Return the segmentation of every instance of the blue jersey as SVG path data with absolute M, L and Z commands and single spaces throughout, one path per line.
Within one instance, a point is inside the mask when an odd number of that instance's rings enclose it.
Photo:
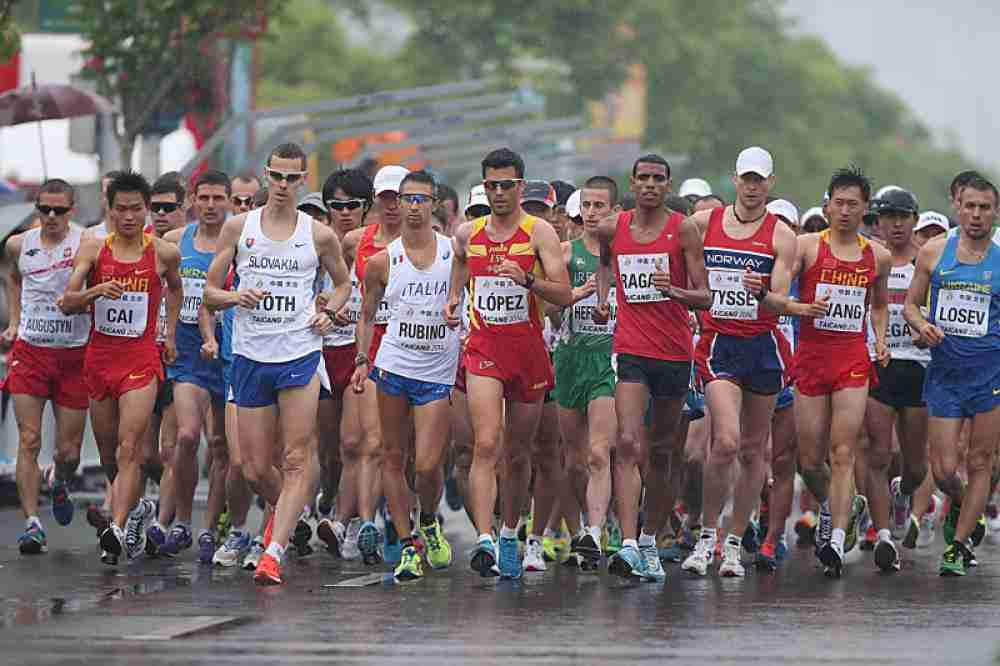
M 214 256 L 214 252 L 202 252 L 196 249 L 194 240 L 198 227 L 196 223 L 185 226 L 179 246 L 181 260 L 179 270 L 183 285 L 183 299 L 176 329 L 176 344 L 178 351 L 178 362 L 168 368 L 168 376 L 175 378 L 182 376 L 200 363 L 200 351 L 203 340 L 198 325 L 198 314 L 203 298 L 204 287 L 208 269 Z M 216 334 L 218 339 L 221 332 L 218 328 Z

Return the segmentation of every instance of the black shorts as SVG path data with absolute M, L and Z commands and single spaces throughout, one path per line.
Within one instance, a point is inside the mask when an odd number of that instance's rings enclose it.
M 653 399 L 672 398 L 685 398 L 689 389 L 692 365 L 690 361 L 671 361 L 644 357 L 627 354 L 616 354 L 616 361 L 618 382 L 639 383 L 646 385 Z
M 153 411 L 156 416 L 162 417 L 164 412 L 173 402 L 174 398 L 173 399 L 174 380 L 169 378 L 161 382 L 158 389 Z
M 876 365 L 876 369 L 878 376 L 878 385 L 870 391 L 870 397 L 883 404 L 898 410 L 906 408 L 917 408 L 926 406 L 923 396 L 923 387 L 926 368 L 917 361 L 894 359 L 884 368 Z

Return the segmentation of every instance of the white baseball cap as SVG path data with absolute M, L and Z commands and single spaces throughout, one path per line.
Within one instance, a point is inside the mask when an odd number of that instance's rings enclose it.
M 943 231 L 948 231 L 950 227 L 949 219 L 938 212 L 932 211 L 926 211 L 920 215 L 917 223 L 914 228 L 914 232 L 933 226 L 939 226 Z
M 581 212 L 581 199 L 582 197 L 581 190 L 575 190 L 567 200 L 565 207 L 566 213 L 570 218 L 574 218 L 580 216 Z
M 682 197 L 695 196 L 699 198 L 711 195 L 712 191 L 710 184 L 706 181 L 700 178 L 687 178 L 681 185 L 677 194 Z
M 390 191 L 398 193 L 402 181 L 410 172 L 404 167 L 396 165 L 388 165 L 380 169 L 377 173 L 374 180 L 374 195 L 377 197 L 381 192 Z
M 766 205 L 766 210 L 775 215 L 783 217 L 793 226 L 799 227 L 799 215 L 796 206 L 790 202 L 784 199 L 776 199 Z
M 479 205 L 490 207 L 490 204 L 486 194 L 485 188 L 481 183 L 472 188 L 469 194 L 468 202 L 463 211 L 463 213 L 468 211 L 472 207 Z
M 800 223 L 803 224 L 810 219 L 817 216 L 821 218 L 825 221 L 826 219 L 822 207 L 817 206 L 807 209 L 800 217 Z
M 744 149 L 739 155 L 736 162 L 736 175 L 741 176 L 747 173 L 755 173 L 764 178 L 770 177 L 773 173 L 773 159 L 770 153 L 762 148 L 755 146 Z

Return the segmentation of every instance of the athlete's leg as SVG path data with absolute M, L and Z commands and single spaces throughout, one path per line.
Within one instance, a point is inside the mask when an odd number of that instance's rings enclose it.
M 455 479 L 467 514 L 477 530 L 468 498 L 470 497 L 469 476 L 473 457 L 474 441 L 466 393 L 456 388 L 452 392 L 451 427 L 453 439 L 452 449 L 453 453 Z
M 273 507 L 277 502 L 282 490 L 282 480 L 281 473 L 275 465 L 276 453 L 281 451 L 283 444 L 278 438 L 278 409 L 276 405 L 268 405 L 263 407 L 238 407 L 238 427 L 240 448 L 243 461 L 243 471 L 252 489 Z
M 160 483 L 160 496 L 158 516 L 158 524 L 164 527 L 169 525 L 175 516 L 176 508 L 176 480 L 175 463 L 177 452 L 177 427 L 176 408 L 172 401 L 164 409 L 161 419 L 161 426 L 159 436 L 159 444 L 160 460 L 163 467 Z
M 615 399 L 610 396 L 597 398 L 589 403 L 587 413 L 587 427 L 589 434 L 589 455 L 587 459 L 589 478 L 586 489 L 586 501 L 585 505 L 588 525 L 599 528 L 604 525 L 611 496 L 612 485 L 611 478 L 611 451 L 615 446 L 617 435 L 617 420 L 615 412 Z
M 864 420 L 868 389 L 867 385 L 860 387 L 847 388 L 835 391 L 831 397 L 830 459 L 831 460 L 830 505 L 834 529 L 847 529 L 855 493 L 854 474 L 854 451 Z
M 740 386 L 732 382 L 719 379 L 707 384 L 705 390 L 706 405 L 713 418 L 710 441 L 704 475 L 703 502 L 703 524 L 706 529 L 717 529 L 721 513 L 735 487 L 735 482 L 733 478 L 734 463 L 740 451 L 741 431 L 740 418 L 744 394 Z
M 68 408 L 53 404 L 53 409 L 56 426 L 56 445 L 54 454 L 55 476 L 57 480 L 68 482 L 74 476 L 79 465 L 82 445 L 86 422 L 86 410 Z
M 543 404 L 541 399 L 534 403 L 506 402 L 506 428 L 507 444 L 503 449 L 505 463 L 503 476 L 501 480 L 501 507 L 505 527 L 516 528 L 522 507 L 530 500 L 529 488 L 531 480 L 533 449 L 537 450 L 539 457 L 554 457 L 558 452 L 558 437 L 539 444 L 538 439 L 533 437 L 538 431 L 540 418 L 543 411 Z M 550 513 L 558 492 L 550 488 L 542 501 L 549 503 L 541 509 Z M 547 474 L 558 479 L 552 467 L 555 460 L 539 460 L 541 473 Z M 534 531 L 544 527 L 549 515 L 541 516 L 537 511 L 533 523 Z M 536 490 L 540 484 L 536 478 Z
M 561 521 L 558 501 L 565 478 L 562 462 L 557 406 L 554 401 L 539 406 L 536 418 L 537 427 L 534 445 L 531 451 L 528 476 L 530 481 L 531 469 L 534 473 L 534 517 L 532 525 L 532 535 L 541 537 L 545 529 L 551 523 L 558 525 Z M 522 458 L 519 451 L 510 451 L 518 456 L 512 460 L 518 460 Z M 519 404 L 511 402 L 509 408 Z M 517 412 L 517 408 L 512 408 L 510 412 Z M 526 414 L 526 418 L 532 418 L 530 414 Z M 525 493 L 528 483 L 524 483 Z M 521 441 L 513 438 L 512 442 Z M 512 427 L 512 433 L 517 431 Z
M 901 483 L 901 490 L 903 494 L 912 495 L 916 493 L 917 489 L 924 485 L 928 476 L 928 447 L 927 442 L 928 430 L 927 421 L 928 417 L 926 407 L 909 407 L 903 409 L 898 425 L 899 442 L 902 454 L 903 464 Z M 911 506 L 914 515 L 920 516 L 926 507 Z M 916 513 L 919 508 L 921 513 Z
M 357 462 L 358 471 L 357 478 L 359 514 L 363 521 L 372 521 L 375 515 L 376 505 L 381 494 L 381 435 L 375 383 L 366 378 L 364 391 L 361 396 L 360 414 L 362 437 Z
M 227 444 L 225 434 L 225 411 L 223 403 L 211 402 L 207 413 L 206 432 L 207 449 L 212 452 L 212 461 L 209 473 L 209 485 L 204 527 L 214 533 L 220 517 L 226 506 L 226 483 L 230 466 Z
M 775 412 L 772 421 L 771 435 L 772 447 L 772 459 L 771 466 L 773 482 L 770 492 L 768 532 L 764 541 L 776 545 L 784 532 L 787 519 L 790 513 L 794 494 L 794 482 L 796 470 L 797 448 L 794 413 L 792 408 L 787 407 Z
M 108 478 L 108 488 L 113 503 L 113 490 L 118 471 L 116 452 L 118 447 L 118 430 L 119 402 L 109 397 L 99 401 L 90 400 L 89 412 L 92 428 L 98 448 L 102 467 Z
M 410 406 L 406 394 L 390 395 L 378 389 L 377 404 L 381 423 L 382 445 L 382 475 L 384 492 L 395 524 L 401 535 L 408 536 L 412 531 L 410 516 L 412 496 L 405 475 L 406 459 L 410 441 Z
M 329 506 L 336 497 L 343 471 L 340 455 L 340 426 L 343 416 L 343 400 L 337 396 L 324 400 L 320 400 L 317 415 L 319 459 L 320 469 L 320 489 L 323 495 L 323 499 Z M 353 390 L 347 390 L 344 394 L 353 394 Z
M 617 516 L 621 524 L 623 539 L 636 539 L 639 502 L 642 484 L 639 471 L 641 459 L 641 431 L 643 422 L 649 403 L 650 391 L 644 383 L 620 381 L 616 386 L 615 403 L 618 425 L 618 436 L 613 469 L 615 504 Z
M 497 498 L 497 479 L 501 450 L 501 435 L 503 419 L 503 385 L 498 379 L 469 374 L 467 378 L 468 409 L 474 437 L 474 446 L 469 478 L 469 493 L 466 497 L 466 504 L 471 510 L 474 524 L 480 533 L 487 533 L 492 523 L 494 505 Z M 519 509 L 517 504 L 510 526 L 516 525 Z M 524 446 L 523 441 L 519 443 L 512 439 L 518 446 Z
M 978 518 L 983 513 L 990 490 L 993 458 L 1000 433 L 1000 406 L 987 412 L 976 414 L 971 420 L 972 424 L 966 461 L 968 477 L 963 499 L 961 511 L 954 537 L 957 542 L 965 542 L 975 529 Z
M 675 495 L 674 490 L 671 486 L 671 461 L 677 433 L 682 430 L 681 423 L 681 410 L 685 400 L 681 397 L 673 399 L 664 398 L 654 399 L 651 411 L 652 421 L 648 434 L 648 452 L 649 463 L 644 484 L 646 488 L 644 506 L 645 523 L 642 530 L 644 534 L 655 537 L 665 526 L 671 512 Z
M 136 507 L 142 494 L 144 480 L 140 467 L 142 460 L 142 439 L 148 426 L 157 395 L 158 381 L 153 381 L 145 386 L 122 394 L 118 400 L 118 433 L 119 445 L 117 451 L 118 474 L 114 484 L 113 517 L 115 525 L 123 527 L 130 511 Z
M 228 508 L 234 529 L 244 530 L 253 495 L 243 471 L 244 461 L 240 447 L 238 420 L 238 409 L 235 403 L 227 402 L 225 406 L 225 427 L 229 464 L 226 479 L 226 495 Z
M 26 518 L 38 515 L 38 507 L 41 479 L 41 471 L 38 464 L 38 458 L 41 448 L 41 434 L 42 416 L 47 399 L 25 394 L 14 394 L 13 399 L 15 416 L 19 435 L 15 476 L 17 488 L 22 510 Z
M 888 472 L 891 460 L 892 434 L 899 415 L 895 409 L 872 398 L 868 398 L 865 419 L 868 441 L 867 461 L 868 465 L 868 498 L 870 514 L 876 530 L 890 529 L 890 504 Z
M 587 428 L 588 414 L 578 409 L 559 407 L 558 412 L 558 422 L 563 445 L 566 467 L 566 478 L 565 485 L 574 496 L 577 503 L 583 506 L 587 506 L 587 493 L 590 474 L 588 464 L 590 445 Z
M 187 525 L 191 525 L 194 494 L 198 479 L 198 451 L 201 441 L 205 418 L 210 402 L 210 395 L 207 390 L 194 384 L 177 382 L 174 386 L 174 402 L 178 427 L 177 444 L 174 462 L 176 514 L 177 522 Z
M 685 479 L 683 497 L 688 515 L 689 527 L 700 526 L 702 520 L 703 492 L 705 465 L 707 459 L 712 422 L 711 414 L 707 409 L 704 417 L 693 422 L 689 426 L 688 435 L 684 445 L 685 467 Z
M 450 427 L 450 404 L 448 400 L 441 399 L 413 408 L 413 420 L 415 436 L 415 452 L 414 457 L 416 494 L 420 501 L 421 516 L 428 519 L 432 516 L 436 517 L 436 512 L 444 484 L 443 462 L 451 442 Z M 401 530 L 402 535 L 408 533 Z
M 279 428 L 280 440 L 284 446 L 284 452 L 279 495 L 276 502 L 272 543 L 283 545 L 287 543 L 304 507 L 310 500 L 317 485 L 319 473 L 317 451 L 316 414 L 320 384 L 318 376 L 314 376 L 308 385 L 283 389 L 278 394 Z
M 358 513 L 358 471 L 359 453 L 362 441 L 361 412 L 361 397 L 352 390 L 346 390 L 343 395 L 339 428 L 340 458 L 342 470 L 337 491 L 336 519 L 346 525 L 349 520 Z
M 795 397 L 794 408 L 795 424 L 799 448 L 800 473 L 807 488 L 819 503 L 826 502 L 829 496 L 831 471 L 827 462 L 830 451 L 831 400 L 829 395 L 807 396 L 797 392 Z
M 733 513 L 728 525 L 728 532 L 739 536 L 743 534 L 760 495 L 767 474 L 766 452 L 777 395 L 763 395 L 745 392 L 742 401 L 740 443 L 738 459 L 740 464 L 739 477 L 735 486 L 733 500 Z

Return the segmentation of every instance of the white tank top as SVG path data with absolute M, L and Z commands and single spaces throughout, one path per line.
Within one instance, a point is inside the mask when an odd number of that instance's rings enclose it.
M 889 319 L 886 340 L 892 359 L 911 360 L 919 362 L 925 366 L 930 362 L 930 349 L 918 349 L 913 343 L 913 335 L 910 327 L 903 317 L 903 305 L 905 297 L 913 278 L 915 267 L 911 262 L 900 266 L 892 266 L 888 281 L 889 303 Z
M 351 322 L 344 326 L 337 326 L 323 338 L 323 347 L 341 347 L 356 343 L 356 324 L 361 315 L 362 303 L 362 298 L 356 274 L 353 270 L 349 271 L 352 282 L 351 294 L 345 306 L 344 313 Z M 322 284 L 323 291 L 328 291 L 332 289 L 332 278 L 325 272 Z
M 80 347 L 87 343 L 90 330 L 89 313 L 65 316 L 55 303 L 65 292 L 82 235 L 82 230 L 75 225 L 70 225 L 67 235 L 59 245 L 49 249 L 44 248 L 41 242 L 41 228 L 35 228 L 24 233 L 17 269 L 22 277 L 21 297 L 21 317 L 17 336 L 28 343 L 39 347 L 60 348 Z
M 236 252 L 236 271 L 241 288 L 256 288 L 268 293 L 253 311 L 236 306 L 233 331 L 233 353 L 258 362 L 273 363 L 295 360 L 321 349 L 322 338 L 307 325 L 315 313 L 314 288 L 319 262 L 313 239 L 313 218 L 299 211 L 295 230 L 288 240 L 279 242 L 266 237 L 261 227 L 261 208 L 247 214 Z
M 387 248 L 389 259 L 389 278 L 384 298 L 389 303 L 390 315 L 388 326 L 375 360 L 375 368 L 417 380 L 449 385 L 454 385 L 459 359 L 459 332 L 447 326 L 444 317 L 444 311 L 447 300 L 453 254 L 451 240 L 440 234 L 435 234 L 437 241 L 436 261 L 426 271 L 415 268 L 406 255 L 401 238 L 390 243 Z

